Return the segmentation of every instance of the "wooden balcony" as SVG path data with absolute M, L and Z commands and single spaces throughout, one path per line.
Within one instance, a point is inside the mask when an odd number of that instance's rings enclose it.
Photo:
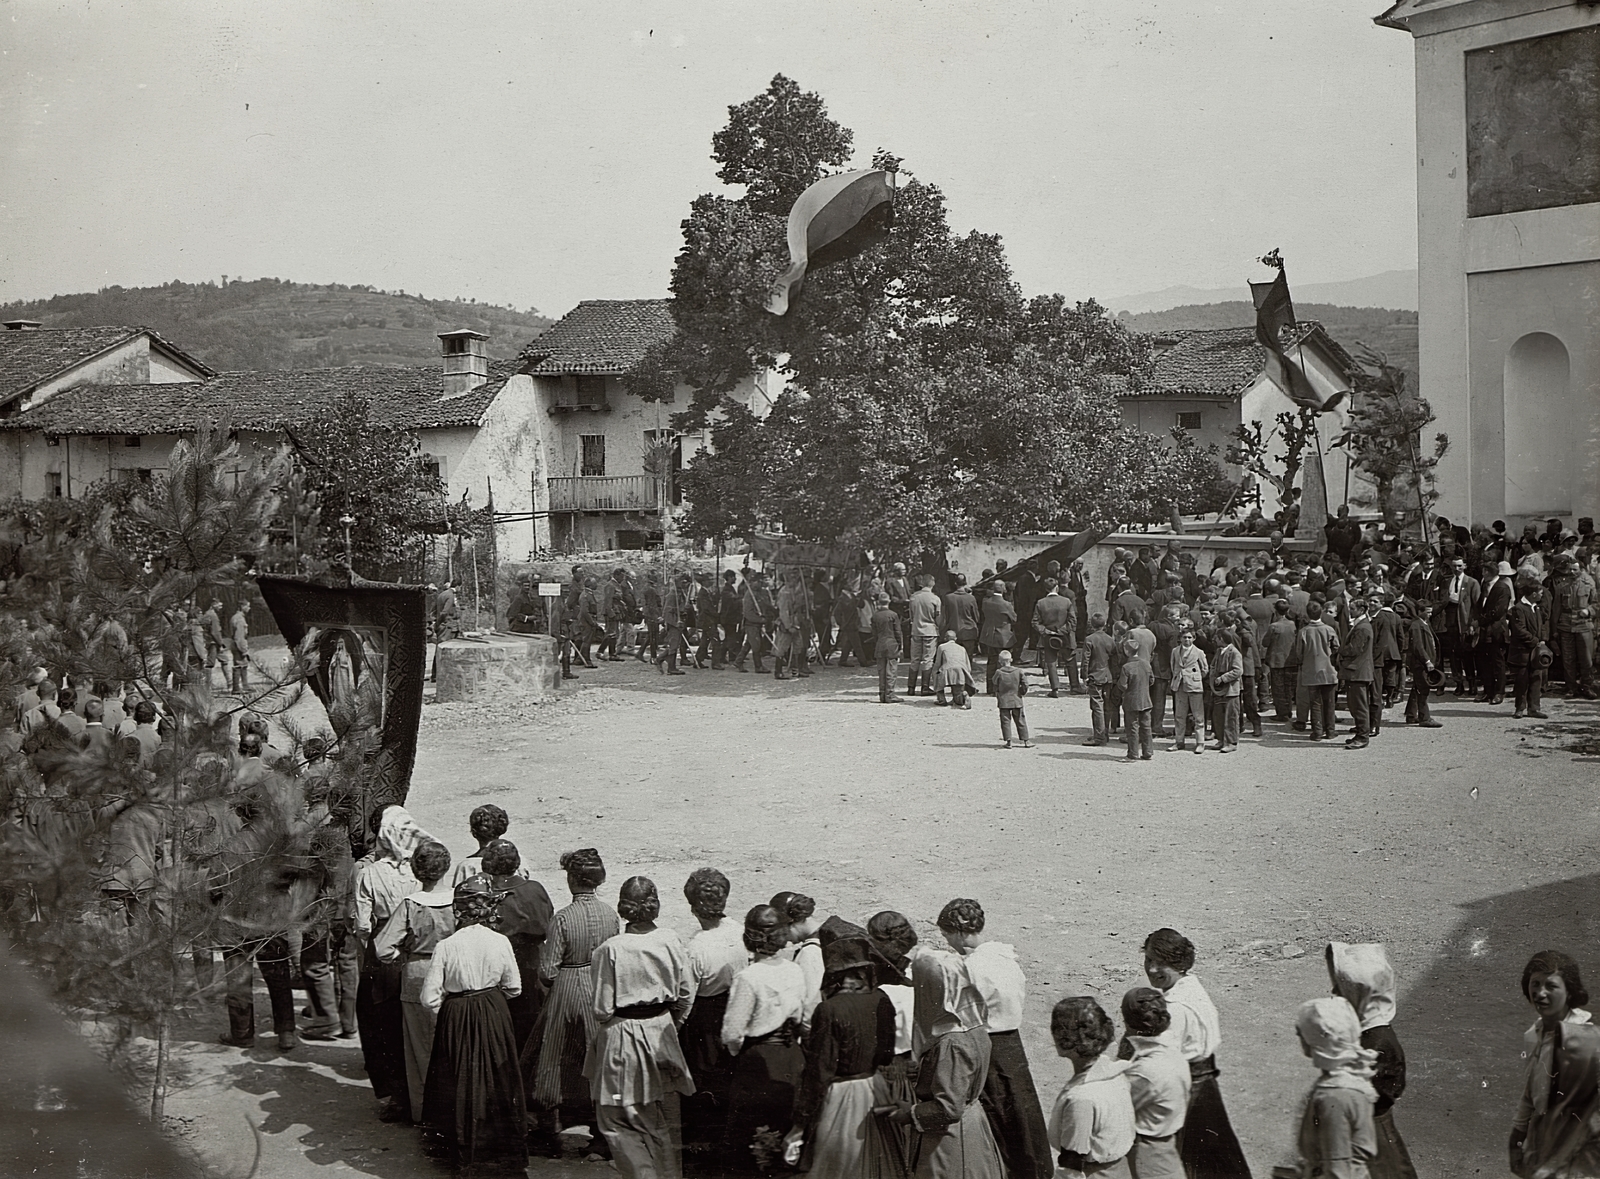
M 549 511 L 557 512 L 657 511 L 660 503 L 659 481 L 652 475 L 632 476 L 599 476 L 554 478 L 548 479 Z

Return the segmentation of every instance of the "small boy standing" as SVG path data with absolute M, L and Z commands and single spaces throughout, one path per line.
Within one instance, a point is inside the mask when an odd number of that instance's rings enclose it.
M 1100 746 L 1109 743 L 1109 726 L 1107 714 L 1107 699 L 1112 683 L 1111 661 L 1113 650 L 1113 640 L 1106 630 L 1106 616 L 1097 612 L 1090 620 L 1091 630 L 1081 646 L 1082 675 L 1088 689 L 1092 728 L 1091 737 L 1083 744 L 1093 746 Z
M 1011 652 L 1003 650 L 998 653 L 998 666 L 994 676 L 993 692 L 997 702 L 1004 748 L 1012 748 L 1012 727 L 1014 723 L 1022 748 L 1031 748 L 1030 736 L 1024 713 L 1022 697 L 1026 695 L 1027 685 L 1020 670 L 1012 666 Z
M 1153 703 L 1151 695 L 1152 669 L 1142 654 L 1138 640 L 1130 637 L 1124 641 L 1123 649 L 1125 656 L 1117 683 L 1125 714 L 1127 752 L 1124 761 L 1149 760 L 1153 757 L 1152 717 Z

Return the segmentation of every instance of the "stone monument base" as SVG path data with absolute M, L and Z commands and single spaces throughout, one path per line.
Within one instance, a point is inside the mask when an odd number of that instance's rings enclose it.
M 437 702 L 477 701 L 532 694 L 552 696 L 558 691 L 560 672 L 555 639 L 542 635 L 518 635 L 497 632 L 479 637 L 449 640 L 439 645 L 437 655 Z

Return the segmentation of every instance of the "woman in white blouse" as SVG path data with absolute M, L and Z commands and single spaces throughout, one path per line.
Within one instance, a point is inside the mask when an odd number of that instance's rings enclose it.
M 762 1169 L 752 1146 L 774 1154 L 781 1151 L 781 1136 L 792 1123 L 794 1103 L 804 1064 L 800 1033 L 809 1025 L 808 985 L 805 973 L 797 963 L 780 955 L 788 941 L 788 918 L 770 905 L 757 905 L 745 917 L 744 943 L 754 960 L 734 976 L 722 1029 L 723 1043 L 736 1060 L 724 1143 L 726 1167 L 733 1172 L 754 1173 Z M 758 1146 L 755 1136 L 765 1126 L 771 1137 Z
M 421 1002 L 438 1013 L 436 1035 L 425 1085 L 423 1125 L 450 1163 L 459 1169 L 500 1166 L 519 1174 L 527 1165 L 525 1094 L 507 998 L 521 994 L 520 974 L 510 940 L 491 928 L 499 898 L 484 876 L 461 882 L 454 891 L 455 932 L 437 944 L 420 995 Z

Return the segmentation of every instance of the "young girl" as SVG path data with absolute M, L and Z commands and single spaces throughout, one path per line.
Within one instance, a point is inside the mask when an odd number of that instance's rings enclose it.
M 1192 943 L 1176 931 L 1166 927 L 1151 934 L 1144 943 L 1144 970 L 1152 986 L 1164 993 L 1172 1024 L 1163 1036 L 1188 1062 L 1192 1084 L 1179 1151 L 1189 1179 L 1235 1179 L 1251 1174 L 1231 1125 L 1218 1085 L 1215 1053 L 1221 1042 L 1220 1022 L 1215 1008 L 1200 981 L 1189 973 L 1196 959 Z
M 1172 1021 L 1164 996 L 1154 988 L 1142 987 L 1127 991 L 1121 1004 L 1126 1033 L 1118 1057 L 1129 1061 L 1128 1077 L 1135 1114 L 1136 1141 L 1129 1159 L 1136 1179 L 1185 1179 L 1178 1146 L 1178 1136 L 1183 1127 L 1191 1088 L 1190 1069 L 1178 1050 L 1160 1038 Z
M 593 955 L 593 1009 L 597 1027 L 585 1066 L 599 1125 L 623 1179 L 674 1179 L 682 1173 L 676 1138 L 680 1095 L 693 1093 L 694 1087 L 676 1030 L 687 1016 L 694 1000 L 694 983 L 688 952 L 676 933 L 656 926 L 660 905 L 656 887 L 650 879 L 636 875 L 623 883 L 616 909 L 626 928 L 599 946 Z
M 1395 977 L 1382 944 L 1347 944 L 1333 941 L 1326 949 L 1327 966 L 1336 994 L 1348 1001 L 1356 1012 L 1361 1028 L 1360 1045 L 1377 1053 L 1372 1083 L 1378 1095 L 1373 1114 L 1378 1153 L 1369 1166 L 1374 1179 L 1417 1179 L 1407 1148 L 1394 1123 L 1393 1106 L 1406 1089 L 1406 1062 L 1403 1049 L 1391 1025 L 1395 1012 Z
M 421 887 L 406 898 L 387 921 L 374 942 L 374 954 L 381 963 L 402 962 L 401 1003 L 404 1038 L 403 1051 L 410 1108 L 416 1118 L 422 1111 L 423 1092 L 435 1031 L 435 1012 L 421 1002 L 421 990 L 435 947 L 454 931 L 453 890 L 446 880 L 452 858 L 445 845 L 429 841 L 418 848 L 411 860 L 413 873 Z
M 1582 1006 L 1588 999 L 1576 962 L 1564 953 L 1546 950 L 1532 956 L 1522 975 L 1522 991 L 1539 1016 L 1526 1035 L 1527 1073 L 1509 1144 L 1510 1168 L 1519 1176 L 1549 1179 L 1600 1174 L 1600 1141 L 1590 1129 L 1600 1108 L 1600 1031 Z
M 1075 1073 L 1058 1095 L 1049 1125 L 1049 1143 L 1056 1157 L 1060 1179 L 1081 1179 L 1088 1175 L 1132 1179 L 1127 1158 L 1136 1141 L 1135 1114 L 1128 1080 L 1129 1062 L 1112 1060 L 1104 1055 L 1114 1039 L 1114 1025 L 1098 1003 L 1088 996 L 1060 1000 L 1052 1011 L 1051 1032 L 1059 1055 L 1071 1061 Z
M 1378 1095 L 1371 1082 L 1377 1053 L 1360 1046 L 1360 1025 L 1353 1008 L 1344 998 L 1330 996 L 1305 1002 L 1297 1013 L 1296 1028 L 1304 1052 L 1322 1073 L 1310 1093 L 1301 1121 L 1298 1140 L 1303 1175 L 1343 1179 L 1367 1179 L 1377 1148 L 1372 1111 Z

